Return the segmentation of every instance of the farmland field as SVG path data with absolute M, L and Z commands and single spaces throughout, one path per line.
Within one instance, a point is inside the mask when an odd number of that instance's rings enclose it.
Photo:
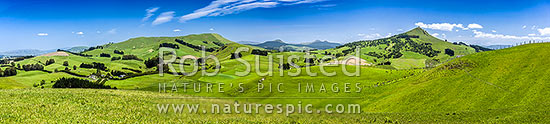
M 118 0 L 40 1 L 0 0 L 0 123 L 165 123 L 184 123 L 231 124 L 235 123 L 280 124 L 417 123 L 550 123 L 550 28 L 548 24 L 550 1 L 484 1 L 336 0 L 136 0 L 131 2 Z

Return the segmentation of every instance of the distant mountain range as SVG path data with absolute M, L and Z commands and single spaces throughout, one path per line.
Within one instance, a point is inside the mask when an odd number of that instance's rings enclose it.
M 334 43 L 326 41 L 316 40 L 316 41 L 308 43 L 304 43 L 301 45 L 306 45 L 306 46 L 318 49 L 329 49 L 334 48 L 341 45 L 340 43 Z
M 260 42 L 248 41 L 238 41 L 237 43 L 241 44 L 252 45 L 256 44 L 260 44 Z
M 49 53 L 57 51 L 57 49 L 44 50 L 30 49 L 22 49 L 20 50 L 16 50 L 0 52 L 0 58 L 4 56 L 38 56 L 40 55 Z M 71 52 L 75 52 L 76 53 L 81 52 L 89 48 L 90 47 L 84 46 L 79 46 L 75 47 L 61 48 L 62 50 L 66 50 Z
M 510 45 L 488 45 L 490 46 L 485 46 L 486 48 L 493 49 L 493 50 L 507 48 L 512 46 Z
M 30 55 L 35 56 L 48 53 L 53 52 L 57 51 L 56 50 L 56 49 L 49 50 L 45 50 L 29 49 L 22 49 L 20 50 L 14 50 L 10 51 L 0 52 L 0 55 L 9 56 L 26 56 Z
M 286 51 L 295 51 L 306 50 L 319 49 L 321 50 L 334 48 L 341 45 L 342 44 L 336 43 L 332 43 L 327 41 L 323 41 L 317 40 L 313 42 L 308 43 L 296 44 L 287 43 L 279 39 L 272 41 L 267 41 L 262 43 L 252 44 L 246 44 L 249 45 L 255 46 L 267 49 L 276 50 L 280 50 L 278 49 L 282 48 Z

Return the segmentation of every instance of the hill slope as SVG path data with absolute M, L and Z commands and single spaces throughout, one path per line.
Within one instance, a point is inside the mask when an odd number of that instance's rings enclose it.
M 507 118 L 527 118 L 533 115 L 541 116 L 548 114 L 550 102 L 550 83 L 547 82 L 550 80 L 550 64 L 546 63 L 550 60 L 549 42 L 542 44 L 532 44 L 494 51 L 483 52 L 470 55 L 455 59 L 415 77 L 399 82 L 394 85 L 385 86 L 380 88 L 375 102 L 369 105 L 368 110 L 373 111 L 396 112 L 420 112 L 463 111 L 484 111 L 488 110 L 511 111 L 500 117 Z
M 176 39 L 181 40 L 181 41 L 192 45 L 197 47 L 200 46 L 205 46 L 206 49 L 211 49 L 216 50 L 222 46 L 229 43 L 235 43 L 231 41 L 224 38 L 220 35 L 211 33 L 207 33 L 205 34 L 199 34 L 191 35 L 176 37 L 145 37 L 133 38 L 123 42 L 117 43 L 113 43 L 100 46 L 96 49 L 91 50 L 83 52 L 85 54 L 93 55 L 98 57 L 101 53 L 105 53 L 117 56 L 120 56 L 116 54 L 115 55 L 114 50 L 119 50 L 123 51 L 125 55 L 135 55 L 142 59 L 150 58 L 158 55 L 159 47 L 160 44 L 165 43 L 177 45 L 180 48 L 176 49 L 177 56 L 189 55 L 200 56 L 200 49 L 192 48 L 186 45 L 176 42 Z M 208 51 L 209 53 L 214 51 Z
M 340 46 L 334 50 L 329 50 L 326 52 L 343 52 L 344 54 L 351 54 L 356 48 L 360 48 L 361 53 L 360 57 L 370 62 L 387 65 L 391 63 L 391 67 L 399 69 L 415 68 L 432 67 L 439 63 L 446 61 L 454 57 L 466 55 L 477 52 L 474 48 L 463 45 L 456 45 L 450 42 L 444 41 L 432 36 L 428 32 L 418 27 L 407 32 L 389 37 L 375 40 L 359 41 L 350 43 Z

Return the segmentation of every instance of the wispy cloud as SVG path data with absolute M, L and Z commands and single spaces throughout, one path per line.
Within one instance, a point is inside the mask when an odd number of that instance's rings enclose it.
M 374 33 L 372 34 L 357 34 L 357 37 L 358 35 L 361 39 L 365 39 L 369 40 L 381 38 L 384 37 L 380 34 L 378 33 Z
M 182 30 L 178 29 L 174 29 L 173 32 L 180 32 Z
M 146 11 L 146 15 L 145 16 L 142 20 L 143 22 L 149 20 L 149 18 L 153 16 L 154 14 L 153 13 L 157 11 L 159 8 L 160 7 L 153 7 L 155 8 L 151 8 L 144 10 Z
M 235 14 L 240 12 L 249 10 L 257 8 L 272 8 L 280 6 L 294 5 L 299 4 L 314 3 L 321 2 L 327 0 L 265 0 L 261 1 L 253 0 L 215 0 L 205 7 L 194 11 L 195 12 L 180 17 L 179 21 L 184 22 L 195 19 L 208 16 L 222 16 L 230 14 Z
M 112 34 L 116 34 L 117 33 L 117 29 L 115 28 L 112 29 L 108 31 L 107 32 L 107 33 Z
M 76 34 L 81 35 L 85 34 L 82 32 L 77 32 Z
M 422 22 L 418 22 L 414 24 L 419 27 L 424 28 L 437 30 L 448 31 L 452 31 L 456 28 L 464 30 L 475 29 L 481 29 L 484 27 L 480 25 L 475 23 L 469 24 L 465 28 L 463 24 L 459 24 L 443 23 L 438 23 L 426 24 Z M 456 29 L 455 31 L 457 31 Z
M 484 38 L 501 39 L 505 39 L 522 40 L 550 40 L 550 37 L 538 37 L 534 35 L 536 34 L 530 34 L 527 36 L 522 36 L 508 35 L 500 34 L 488 33 L 475 30 L 472 30 L 473 34 L 474 32 L 474 37 L 479 38 Z
M 48 36 L 48 33 L 39 33 L 36 35 L 41 36 Z
M 172 20 L 174 16 L 174 13 L 176 12 L 172 11 L 167 11 L 169 12 L 164 12 L 159 15 L 152 23 L 152 25 L 156 25 L 168 22 Z

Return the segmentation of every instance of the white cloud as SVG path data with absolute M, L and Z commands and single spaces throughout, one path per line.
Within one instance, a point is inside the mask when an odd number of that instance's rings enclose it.
M 180 17 L 179 21 L 184 22 L 195 19 L 208 16 L 222 16 L 230 14 L 235 14 L 240 12 L 249 10 L 257 8 L 272 8 L 280 6 L 293 5 L 299 4 L 312 3 L 321 2 L 327 0 L 266 0 L 262 1 L 250 0 L 215 0 L 207 6 L 200 9 L 196 10 L 192 13 L 184 15 L 185 16 Z
M 378 33 L 373 33 L 375 34 L 357 34 L 357 37 L 358 35 L 361 39 L 365 39 L 370 40 L 375 39 L 382 38 L 382 35 Z
M 211 28 L 208 30 L 213 31 L 214 31 L 214 28 Z
M 533 25 L 531 28 L 531 30 L 537 29 L 535 28 L 538 26 Z
M 543 29 L 538 29 L 538 31 L 541 35 L 545 36 L 543 35 L 550 35 L 550 27 L 547 27 Z
M 397 31 L 405 31 L 402 29 L 397 29 Z
M 475 30 L 472 30 L 474 34 L 474 37 L 479 38 L 484 38 L 501 39 L 506 39 L 523 40 L 550 40 L 550 37 L 539 37 L 531 36 L 531 34 L 528 35 L 530 36 L 519 36 L 509 35 L 499 34 L 487 33 Z
M 528 27 L 525 25 L 521 28 L 524 29 Z
M 77 32 L 76 34 L 81 35 L 85 34 L 82 32 Z
M 498 31 L 495 30 L 491 30 L 491 32 L 496 33 Z
M 150 20 L 148 19 L 154 15 L 153 13 L 157 11 L 159 8 L 160 7 L 153 7 L 155 8 L 151 8 L 144 10 L 146 11 L 146 15 L 145 16 L 142 20 L 143 21 L 145 21 Z
M 437 37 L 441 34 L 438 33 L 433 33 L 432 36 Z
M 178 29 L 174 29 L 173 32 L 180 32 L 182 30 Z
M 528 34 L 528 36 L 536 36 L 536 34 Z
M 414 24 L 419 27 L 424 28 L 437 30 L 448 31 L 453 31 L 455 29 L 454 31 L 457 31 L 459 30 L 454 28 L 457 28 L 464 30 L 475 29 L 480 29 L 484 27 L 480 25 L 475 23 L 470 24 L 466 27 L 465 28 L 463 24 L 459 24 L 443 23 L 438 23 L 426 24 L 422 22 L 418 22 Z
M 415 24 L 415 25 L 420 27 L 423 28 L 433 29 L 435 30 L 452 31 L 453 29 L 454 28 L 460 28 L 464 29 L 463 25 L 461 24 L 457 24 L 443 23 L 439 23 L 425 24 L 422 22 L 418 22 L 416 23 Z
M 474 23 L 470 24 L 467 26 L 467 28 L 472 29 L 482 29 L 483 27 L 481 25 Z
M 41 36 L 48 36 L 48 33 L 39 33 L 36 35 Z
M 152 25 L 156 25 L 168 22 L 172 20 L 174 16 L 174 13 L 176 12 L 172 11 L 167 11 L 169 12 L 164 12 L 159 15 L 152 23 Z
M 117 33 L 117 29 L 115 28 L 113 29 L 112 29 L 108 31 L 107 32 L 107 33 L 112 34 L 116 34 Z

